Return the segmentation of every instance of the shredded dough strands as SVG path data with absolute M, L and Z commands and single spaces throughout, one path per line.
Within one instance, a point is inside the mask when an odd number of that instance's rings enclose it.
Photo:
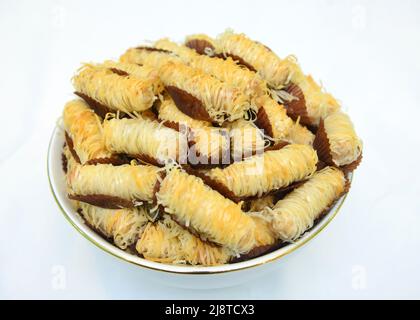
M 264 151 L 265 143 L 264 136 L 260 130 L 251 122 L 241 119 L 231 123 L 227 124 L 231 141 L 231 153 L 233 158 L 237 161 L 255 154 L 260 154 Z
M 92 227 L 100 231 L 107 237 L 112 238 L 115 244 L 121 249 L 125 249 L 132 244 L 143 231 L 148 221 L 146 211 L 146 209 L 142 207 L 133 209 L 106 209 L 97 207 L 80 202 L 79 205 L 83 217 Z
M 174 62 L 174 63 L 183 61 L 179 57 L 163 52 L 155 51 L 151 51 L 144 48 L 129 48 L 120 58 L 120 62 L 125 62 L 135 64 L 144 65 L 155 68 L 157 70 L 165 64 L 169 62 Z
M 257 155 L 246 159 L 243 161 L 234 163 L 223 169 L 219 168 L 214 168 L 207 173 L 208 176 L 223 184 L 238 197 L 261 196 L 266 192 L 288 186 L 293 182 L 302 180 L 310 176 L 315 172 L 318 159 L 316 152 L 308 145 L 288 145 L 279 150 L 266 152 L 261 155 Z
M 86 95 L 100 103 L 114 110 L 120 110 L 127 113 L 135 111 L 143 111 L 150 108 L 155 100 L 158 92 L 159 85 L 156 84 L 158 80 L 154 77 L 139 79 L 135 77 L 126 77 L 116 74 L 109 69 L 97 66 L 86 64 L 81 69 L 73 78 L 73 84 L 76 90 Z
M 158 108 L 159 113 L 158 117 L 161 120 L 177 123 L 180 127 L 189 129 L 189 139 L 194 142 L 194 147 L 200 156 L 205 157 L 201 160 L 208 161 L 209 159 L 211 163 L 219 163 L 223 155 L 229 148 L 229 141 L 226 134 L 223 134 L 223 129 L 215 128 L 211 126 L 211 123 L 194 119 L 184 114 L 177 108 L 172 99 L 166 98 Z
M 160 185 L 160 190 L 156 195 L 159 203 L 165 207 L 165 211 L 174 216 L 177 221 L 199 232 L 201 236 L 211 241 L 227 247 L 235 252 L 241 253 L 249 251 L 254 245 L 254 235 L 255 225 L 252 219 L 243 213 L 239 205 L 225 198 L 220 194 L 204 184 L 201 179 L 187 174 L 178 169 L 175 169 L 170 171 Z
M 186 263 L 194 265 L 217 265 L 226 263 L 230 258 L 231 252 L 225 248 L 212 245 L 204 242 L 181 227 L 167 215 L 163 219 L 154 224 L 150 223 L 138 241 L 136 246 L 136 250 L 147 259 L 159 262 L 184 264 Z
M 121 153 L 126 153 L 130 155 L 146 155 L 161 162 L 166 162 L 170 159 L 174 159 L 181 161 L 186 158 L 187 150 L 187 145 L 186 136 L 172 129 L 161 126 L 158 122 L 139 118 L 137 119 L 112 119 L 104 122 L 104 129 L 105 143 L 108 149 L 114 152 Z
M 213 58 L 203 55 L 198 55 L 195 51 L 184 46 L 181 46 L 167 39 L 162 39 L 155 42 L 155 47 L 171 51 L 178 55 L 184 62 L 194 68 L 199 69 L 234 87 L 238 87 L 246 94 L 252 96 L 257 96 L 268 93 L 268 90 L 265 81 L 263 80 L 255 73 L 237 65 L 231 58 L 225 60 L 220 58 Z
M 298 239 L 314 225 L 349 188 L 346 173 L 354 170 L 361 160 L 362 144 L 348 116 L 340 110 L 338 101 L 310 76 L 303 72 L 294 56 L 280 58 L 265 45 L 229 30 L 215 38 L 200 34 L 188 36 L 183 46 L 166 38 L 135 48 L 130 48 L 116 61 L 107 60 L 102 63 L 84 64 L 71 79 L 76 92 L 81 98 L 69 102 L 64 106 L 62 126 L 68 136 L 62 152 L 62 163 L 66 176 L 66 186 L 69 199 L 89 226 L 118 247 L 152 261 L 165 263 L 213 266 L 256 257 Z
M 349 116 L 341 112 L 337 112 L 324 119 L 324 125 L 328 138 L 331 152 L 334 163 L 338 166 L 349 164 L 356 160 L 360 155 L 362 151 L 362 143 L 355 131 Z
M 301 89 L 305 99 L 306 110 L 314 125 L 318 125 L 320 120 L 337 111 L 340 109 L 340 105 L 332 95 L 323 91 L 323 90 L 314 80 L 311 76 L 305 76 L 301 70 L 297 70 L 294 74 L 290 81 L 292 83 L 296 85 Z
M 168 63 L 160 68 L 160 77 L 165 86 L 174 86 L 190 94 L 203 103 L 203 105 L 211 118 L 218 123 L 222 123 L 227 120 L 231 121 L 242 118 L 246 110 L 250 108 L 250 102 L 248 97 L 240 90 L 222 82 L 198 69 L 192 68 L 181 63 Z
M 301 144 L 312 145 L 315 137 L 316 136 L 305 127 L 299 124 L 297 120 L 291 127 L 288 133 L 284 138 L 285 141 L 296 144 Z
M 315 220 L 326 209 L 345 191 L 345 178 L 343 173 L 338 169 L 331 167 L 327 167 L 318 172 L 304 184 L 291 192 L 283 199 L 277 202 L 273 209 L 267 208 L 267 215 L 272 216 L 272 226 L 273 230 L 279 239 L 286 241 L 294 241 L 299 237 L 308 229 L 312 227 Z
M 131 201 L 142 200 L 151 202 L 153 199 L 155 186 L 158 180 L 158 174 L 159 168 L 153 166 L 133 165 L 128 165 L 114 166 L 107 164 L 99 164 L 95 165 L 75 166 L 67 175 L 67 180 L 72 190 L 73 194 L 78 195 L 94 195 L 96 194 L 116 196 Z
M 282 88 L 286 82 L 289 76 L 297 67 L 295 63 L 290 59 L 282 60 L 273 52 L 261 44 L 251 40 L 243 34 L 235 34 L 229 30 L 217 37 L 216 44 L 216 51 L 225 54 L 230 54 L 239 57 L 256 69 L 259 75 L 268 82 L 271 87 L 276 88 Z
M 92 159 L 103 158 L 107 158 L 111 156 L 111 154 L 105 147 L 102 131 L 102 125 L 99 118 L 89 107 L 84 101 L 77 99 L 69 102 L 65 105 L 63 115 L 63 120 L 66 132 L 68 133 L 73 142 L 73 146 L 82 163 L 84 163 Z

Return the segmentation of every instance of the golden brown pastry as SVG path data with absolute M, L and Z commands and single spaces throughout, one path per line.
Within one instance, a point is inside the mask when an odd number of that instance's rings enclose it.
M 199 234 L 201 238 L 224 246 L 237 253 L 241 253 L 246 252 L 252 249 L 255 243 L 254 235 L 255 225 L 252 219 L 244 213 L 239 205 L 227 199 L 203 183 L 201 179 L 186 173 L 178 169 L 172 169 L 166 176 L 160 185 L 159 191 L 156 195 L 159 204 L 165 208 L 165 212 L 169 214 L 180 224 Z
M 159 168 L 153 166 L 143 165 L 129 165 L 113 166 L 109 164 L 99 164 L 95 165 L 75 165 L 67 174 L 67 181 L 70 188 L 70 193 L 69 195 L 71 199 L 86 202 L 98 206 L 111 209 L 124 208 L 129 208 L 138 206 L 144 202 L 152 202 L 154 198 L 155 190 L 160 178 L 159 172 Z
M 107 238 L 112 240 L 115 245 L 121 249 L 125 249 L 134 243 L 142 233 L 144 230 L 148 221 L 146 210 L 144 207 L 140 207 L 129 209 L 106 209 L 79 202 L 78 205 L 80 213 L 90 227 L 99 232 Z
M 94 159 L 102 159 L 109 158 L 113 155 L 106 148 L 104 143 L 103 130 L 101 120 L 89 107 L 83 100 L 77 99 L 69 102 L 65 105 L 63 113 L 63 121 L 65 130 L 68 137 L 68 144 L 71 144 L 72 150 L 77 158 L 77 161 L 83 164 Z
M 273 209 L 265 208 L 267 214 L 272 220 L 272 228 L 276 236 L 283 241 L 294 241 L 299 237 L 307 230 L 313 226 L 315 220 L 321 216 L 346 190 L 346 180 L 342 171 L 333 167 L 327 167 L 316 173 L 306 182 L 301 186 L 295 189 L 283 199 L 277 202 Z
M 318 160 L 316 153 L 310 146 L 304 145 L 292 145 L 286 146 L 280 150 L 268 151 L 262 154 L 251 157 L 239 162 L 234 163 L 225 168 L 215 168 L 206 173 L 209 177 L 224 185 L 238 197 L 261 196 L 267 192 L 289 186 L 291 183 L 305 179 L 312 175 L 315 171 Z
M 149 109 L 153 104 L 159 91 L 162 87 L 157 74 L 145 72 L 144 74 L 149 76 L 142 77 L 141 79 L 134 76 L 127 75 L 123 75 L 112 68 L 107 68 L 101 65 L 85 64 L 73 78 L 73 85 L 77 93 L 79 93 L 101 104 L 114 111 L 121 111 L 125 113 L 140 112 Z
M 105 144 L 108 150 L 117 153 L 125 153 L 148 163 L 156 165 L 163 164 L 171 160 L 176 160 L 185 164 L 187 153 L 187 137 L 183 134 L 175 130 L 166 127 L 156 121 L 141 118 L 131 119 L 114 119 L 104 121 L 104 130 Z
M 362 155 L 362 142 L 355 132 L 353 125 L 348 115 L 339 111 L 328 116 L 323 120 L 319 129 L 318 130 L 314 145 L 321 159 L 328 164 L 342 167 L 355 163 L 356 167 Z
M 192 234 L 187 230 L 180 226 L 169 216 L 165 215 L 163 219 L 153 223 L 149 223 L 142 234 L 136 245 L 137 252 L 144 257 L 149 260 L 166 263 L 201 265 L 207 266 L 224 264 L 228 262 L 232 254 L 228 249 L 209 243 L 203 241 L 198 237 Z

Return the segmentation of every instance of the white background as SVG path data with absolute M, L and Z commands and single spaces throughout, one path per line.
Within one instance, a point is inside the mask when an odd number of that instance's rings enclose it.
M 0 298 L 341 298 L 420 298 L 420 182 L 419 178 L 420 114 L 420 1 L 175 1 L 8 1 L 0 0 L 0 91 L 1 95 L 0 150 Z M 342 101 L 344 108 L 349 112 L 364 143 L 364 161 L 356 174 L 350 195 L 337 218 L 312 242 L 284 259 L 276 272 L 241 286 L 217 290 L 189 290 L 173 288 L 152 282 L 136 267 L 120 261 L 94 247 L 73 229 L 62 216 L 50 193 L 46 172 L 47 145 L 53 128 L 65 102 L 72 97 L 71 77 L 81 61 L 100 61 L 107 58 L 117 58 L 128 47 L 165 36 L 181 41 L 186 34 L 202 32 L 215 36 L 228 26 L 266 44 L 280 55 L 296 54 L 305 72 L 311 73 Z M 53 277 L 59 270 L 65 270 L 66 286 L 60 289 L 54 286 Z

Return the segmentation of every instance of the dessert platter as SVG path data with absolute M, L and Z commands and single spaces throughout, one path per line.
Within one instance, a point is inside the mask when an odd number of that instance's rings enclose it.
M 179 268 L 188 267 L 189 272 L 218 270 L 217 272 L 256 265 L 275 259 L 293 250 L 310 239 L 332 219 L 350 188 L 352 173 L 362 160 L 362 144 L 348 115 L 342 110 L 339 102 L 309 75 L 303 72 L 294 55 L 281 58 L 268 47 L 244 35 L 229 30 L 214 38 L 201 34 L 187 36 L 183 44 L 164 38 L 150 44 L 130 48 L 116 61 L 83 64 L 72 78 L 74 98 L 66 103 L 59 124 L 54 132 L 49 151 L 49 178 L 54 195 L 70 222 L 89 239 L 113 254 L 131 262 L 154 269 L 181 272 Z

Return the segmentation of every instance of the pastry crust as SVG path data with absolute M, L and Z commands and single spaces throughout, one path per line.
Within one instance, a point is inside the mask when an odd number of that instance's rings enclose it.
M 219 36 L 216 42 L 216 52 L 225 55 L 232 55 L 237 57 L 244 63 L 252 67 L 269 84 L 270 88 L 274 89 L 273 94 L 285 103 L 288 108 L 288 115 L 295 120 L 300 116 L 300 123 L 308 125 L 318 125 L 319 121 L 323 118 L 339 109 L 339 105 L 335 98 L 330 94 L 324 91 L 314 80 L 311 76 L 304 74 L 293 56 L 289 56 L 284 59 L 280 58 L 272 51 L 260 43 L 252 40 L 243 34 L 236 34 L 230 31 L 227 31 Z
M 148 221 L 146 210 L 144 207 L 140 207 L 131 209 L 105 209 L 80 202 L 78 205 L 80 214 L 92 229 L 96 230 L 106 238 L 111 240 L 115 245 L 121 249 L 126 249 L 133 244 L 137 240 L 144 230 Z
M 294 182 L 306 179 L 315 172 L 318 159 L 316 152 L 308 145 L 288 145 L 279 150 L 265 152 L 261 155 L 257 155 L 246 159 L 243 161 L 234 163 L 225 168 L 215 168 L 206 173 L 210 178 L 224 185 L 238 197 L 244 197 L 261 196 L 270 191 L 280 189 L 288 186 Z
M 339 166 L 344 166 L 352 163 L 360 157 L 362 152 L 362 143 L 355 131 L 352 123 L 348 115 L 342 112 L 336 112 L 325 118 L 323 122 L 324 127 L 328 140 L 331 157 L 334 165 Z
M 229 131 L 229 133 L 231 144 L 230 151 L 231 149 L 231 155 L 234 161 L 239 161 L 250 156 L 263 153 L 266 145 L 263 134 L 252 122 L 241 119 L 237 120 L 237 121 L 227 124 L 226 127 Z
M 221 164 L 226 155 L 229 151 L 229 139 L 228 134 L 225 129 L 211 127 L 211 123 L 194 119 L 181 112 L 176 106 L 171 98 L 166 98 L 158 108 L 158 116 L 164 125 L 168 125 L 170 127 L 175 126 L 180 131 L 184 131 L 188 136 L 188 141 L 190 148 L 188 155 L 188 163 L 199 165 Z
M 270 136 L 275 140 L 283 140 L 288 134 L 290 130 L 294 124 L 292 120 L 287 115 L 285 109 L 270 97 L 267 95 L 256 98 L 256 104 L 259 110 L 257 116 L 256 125 L 262 129 L 266 135 Z
M 135 119 L 112 119 L 104 121 L 104 130 L 105 144 L 108 150 L 118 153 L 125 153 L 141 160 L 148 159 L 154 163 L 162 165 L 171 160 L 175 160 L 182 163 L 186 161 L 188 145 L 187 144 L 187 136 L 177 131 L 166 127 L 156 121 L 140 118 Z
M 63 147 L 62 158 L 62 162 L 63 170 L 66 174 L 70 171 L 76 166 L 79 164 L 75 161 L 75 160 L 67 144 L 65 142 L 65 145 Z
M 177 222 L 185 226 L 198 233 L 202 239 L 224 246 L 237 253 L 242 253 L 250 250 L 254 247 L 255 241 L 254 233 L 255 229 L 255 224 L 251 218 L 244 213 L 239 205 L 227 199 L 203 183 L 201 179 L 186 173 L 178 169 L 174 169 L 169 172 L 161 183 L 159 191 L 156 195 L 159 204 L 165 208 L 165 212 L 169 213 Z
M 311 126 L 316 126 L 319 124 L 320 120 L 325 118 L 329 115 L 336 112 L 340 109 L 340 106 L 336 99 L 330 94 L 324 91 L 314 80 L 310 75 L 306 76 L 300 69 L 296 69 L 292 75 L 286 89 L 285 90 L 294 98 L 285 103 L 288 109 L 288 114 L 295 120 L 299 117 L 301 123 Z
M 121 207 L 132 207 L 137 206 L 143 202 L 153 202 L 156 184 L 158 184 L 160 177 L 159 172 L 159 168 L 153 166 L 139 165 L 128 165 L 114 166 L 107 164 L 100 164 L 96 165 L 76 165 L 68 171 L 67 178 L 67 182 L 70 188 L 69 192 L 70 196 L 79 200 L 84 199 L 76 196 L 108 196 L 112 201 L 112 197 L 123 200 L 119 202 Z M 116 207 L 113 205 L 106 206 L 106 199 L 102 198 L 103 206 L 109 208 Z M 89 203 L 89 198 L 85 198 Z M 101 199 L 97 197 L 95 199 Z
M 315 220 L 321 216 L 329 206 L 331 206 L 346 190 L 346 180 L 342 171 L 333 167 L 326 167 L 320 171 L 316 172 L 308 181 L 301 186 L 295 189 L 283 199 L 277 202 L 273 209 L 267 208 L 265 210 L 266 215 L 272 218 L 272 228 L 277 237 L 284 241 L 293 241 L 300 237 L 304 232 L 313 226 Z
M 120 62 L 142 65 L 146 66 L 151 67 L 157 70 L 163 65 L 169 62 L 181 62 L 182 60 L 169 52 L 164 50 L 162 51 L 158 49 L 149 47 L 138 47 L 129 49 L 119 58 Z
M 108 60 L 103 63 L 96 66 L 100 68 L 108 69 L 117 74 L 128 77 L 129 76 L 134 77 L 138 79 L 155 79 L 154 85 L 157 86 L 156 92 L 160 92 L 163 88 L 159 80 L 158 70 L 150 66 L 144 65 L 146 66 L 141 66 L 137 64 L 133 63 L 125 62 L 117 62 L 110 60 Z
M 104 158 L 109 158 L 113 155 L 106 149 L 104 141 L 103 130 L 101 120 L 89 107 L 85 102 L 79 99 L 77 99 L 69 102 L 65 105 L 63 113 L 63 121 L 65 129 L 72 141 L 72 147 L 75 151 L 79 160 L 83 164 L 90 160 Z
M 140 255 L 149 260 L 166 263 L 182 264 L 201 265 L 210 266 L 223 264 L 228 262 L 232 254 L 228 249 L 205 242 L 177 224 L 170 216 L 165 215 L 163 219 L 154 223 L 149 223 L 136 244 L 136 250 Z
M 85 64 L 73 78 L 73 85 L 76 91 L 81 93 L 115 111 L 119 110 L 126 113 L 139 112 L 149 109 L 152 106 L 161 87 L 159 80 L 156 76 L 147 77 L 140 79 L 133 76 L 123 76 L 101 65 Z
M 187 115 L 202 120 L 211 120 L 220 124 L 226 121 L 232 121 L 242 118 L 246 112 L 251 108 L 249 97 L 238 88 L 233 87 L 205 73 L 198 69 L 190 67 L 181 63 L 167 63 L 160 68 L 160 77 L 166 88 L 171 87 L 183 91 L 197 100 L 201 105 L 196 109 L 204 109 L 209 118 L 205 117 L 198 117 L 197 112 L 191 112 Z M 183 104 L 187 103 L 189 99 L 180 99 L 172 93 L 174 92 L 167 90 L 179 108 L 185 113 L 187 112 Z
M 248 211 L 253 212 L 257 212 L 262 211 L 267 207 L 271 208 L 275 206 L 276 200 L 275 202 L 276 196 L 274 194 L 270 194 L 251 200 L 248 203 L 248 207 L 249 205 Z
M 216 39 L 216 53 L 228 55 L 232 55 L 239 58 L 248 65 L 252 67 L 263 79 L 265 79 L 272 88 L 283 88 L 289 76 L 297 66 L 292 59 L 281 59 L 272 51 L 262 44 L 249 39 L 245 34 L 236 34 L 230 31 L 226 31 Z
M 256 73 L 239 66 L 230 58 L 225 59 L 214 57 L 209 57 L 205 55 L 199 55 L 193 50 L 184 46 L 179 45 L 165 38 L 157 41 L 154 45 L 155 47 L 165 49 L 171 51 L 181 58 L 183 62 L 194 68 L 198 69 L 217 78 L 218 79 L 234 87 L 238 87 L 246 94 L 250 96 L 258 96 L 268 93 L 267 85 L 265 81 L 260 78 Z
M 312 145 L 314 141 L 315 137 L 315 135 L 309 130 L 305 126 L 301 126 L 299 122 L 294 122 L 290 129 L 288 133 L 283 139 L 291 143 L 297 144 L 301 144 Z

